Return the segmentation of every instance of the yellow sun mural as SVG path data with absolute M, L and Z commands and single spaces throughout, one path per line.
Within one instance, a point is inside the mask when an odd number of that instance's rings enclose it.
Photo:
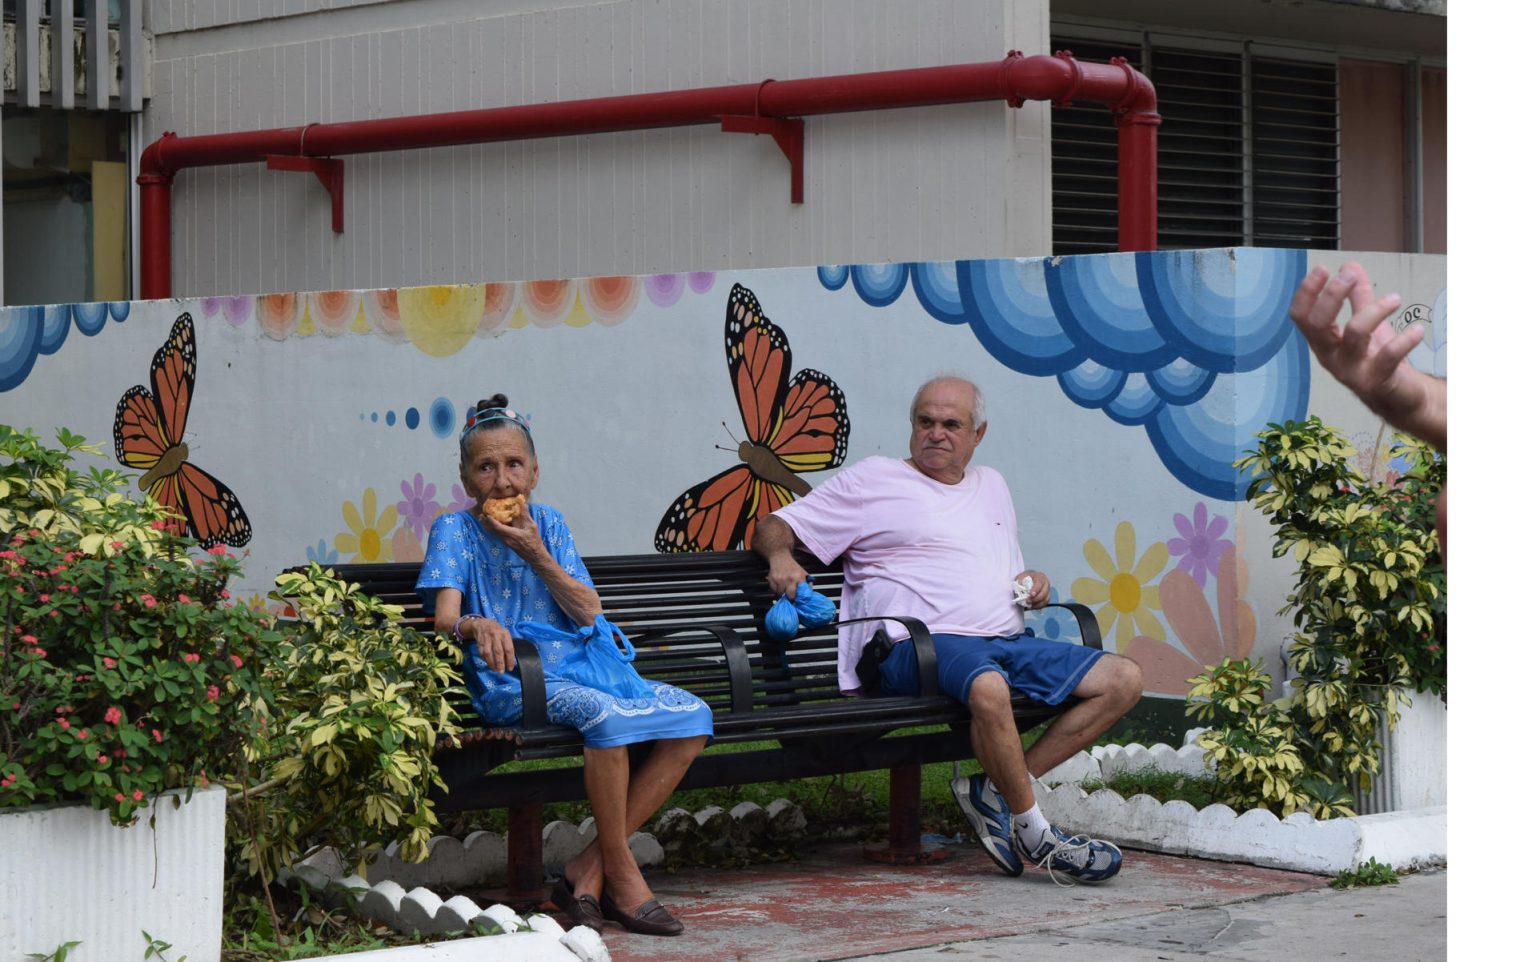
M 349 561 L 356 562 L 393 561 L 392 542 L 388 537 L 397 524 L 398 512 L 394 504 L 387 505 L 381 513 L 377 513 L 378 506 L 376 492 L 371 487 L 364 490 L 361 510 L 351 501 L 345 502 L 342 509 L 343 518 L 350 531 L 336 534 L 334 544 L 338 552 L 351 555 Z
M 485 285 L 438 285 L 426 287 L 402 288 L 397 291 L 401 326 L 415 346 L 430 356 L 447 357 L 456 354 L 478 330 L 485 309 Z
M 1137 634 L 1160 640 L 1165 638 L 1164 627 L 1151 612 L 1161 610 L 1159 588 L 1151 582 L 1161 574 L 1169 559 L 1169 551 L 1165 542 L 1155 542 L 1137 559 L 1135 530 L 1130 522 L 1122 521 L 1115 530 L 1115 554 L 1114 559 L 1097 539 L 1091 539 L 1084 546 L 1084 557 L 1099 579 L 1085 577 L 1076 579 L 1072 585 L 1072 596 L 1077 602 L 1096 607 L 1096 614 L 1102 635 L 1109 638 L 1112 630 L 1116 650 L 1123 652 Z

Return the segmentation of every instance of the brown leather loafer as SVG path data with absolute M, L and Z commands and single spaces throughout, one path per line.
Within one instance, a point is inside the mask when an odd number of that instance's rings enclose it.
M 681 935 L 684 930 L 683 924 L 655 899 L 651 899 L 641 904 L 633 915 L 622 913 L 605 891 L 601 898 L 601 909 L 605 917 L 620 924 L 629 931 L 641 934 L 670 936 Z
M 604 917 L 597 899 L 590 895 L 575 896 L 568 880 L 559 876 L 552 885 L 551 900 L 565 912 L 572 926 L 586 926 L 601 933 L 604 922 Z

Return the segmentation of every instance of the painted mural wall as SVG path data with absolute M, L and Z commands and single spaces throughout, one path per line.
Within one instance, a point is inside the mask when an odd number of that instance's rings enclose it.
M 1026 562 L 1051 574 L 1054 594 L 1094 608 L 1109 648 L 1138 658 L 1152 693 L 1182 694 L 1197 667 L 1228 655 L 1263 654 L 1275 670 L 1288 623 L 1279 617 L 1292 566 L 1272 559 L 1267 523 L 1240 500 L 1247 482 L 1230 466 L 1265 424 L 1316 412 L 1354 438 L 1364 471 L 1379 478 L 1393 470 L 1382 424 L 1315 366 L 1284 312 L 1295 286 L 1313 261 L 1334 265 L 1346 255 L 1267 248 L 816 267 L 0 309 L 0 421 L 50 435 L 61 425 L 90 437 L 150 495 L 184 510 L 195 537 L 248 551 L 245 593 L 263 592 L 277 571 L 296 563 L 419 559 L 431 520 L 468 503 L 457 474 L 457 435 L 468 405 L 501 390 L 531 419 L 542 470 L 536 498 L 561 507 L 586 555 L 739 547 L 760 515 L 804 493 L 839 466 L 873 454 L 906 456 L 908 405 L 915 387 L 938 372 L 964 373 L 986 392 L 990 429 L 976 456 L 1011 480 Z M 1382 289 L 1403 293 L 1402 322 L 1430 326 L 1412 362 L 1443 377 L 1447 350 L 1443 256 L 1358 255 Z M 1073 638 L 1076 625 L 1052 615 L 1030 615 L 1039 635 Z

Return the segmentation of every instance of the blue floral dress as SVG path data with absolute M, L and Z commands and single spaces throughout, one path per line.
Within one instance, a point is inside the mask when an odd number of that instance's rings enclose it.
M 440 515 L 431 528 L 416 589 L 429 615 L 435 613 L 436 590 L 449 587 L 463 593 L 462 612 L 494 619 L 511 631 L 519 621 L 538 621 L 574 634 L 578 626 L 558 605 L 544 582 L 517 553 L 484 529 L 469 511 Z M 713 735 L 712 712 L 702 700 L 682 689 L 648 679 L 653 695 L 643 699 L 624 699 L 568 681 L 561 676 L 560 665 L 576 646 L 557 641 L 537 642 L 545 674 L 549 719 L 579 730 L 587 747 L 604 748 L 651 740 Z M 472 642 L 466 642 L 464 673 L 472 704 L 489 725 L 516 725 L 523 713 L 522 684 L 518 672 L 492 672 Z M 548 505 L 531 504 L 527 507 L 552 558 L 577 581 L 589 586 L 593 583 L 578 553 L 563 514 Z

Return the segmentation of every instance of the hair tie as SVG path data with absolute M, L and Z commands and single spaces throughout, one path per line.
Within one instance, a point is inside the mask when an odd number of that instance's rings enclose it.
M 480 425 L 495 420 L 508 420 L 518 425 L 531 438 L 531 431 L 529 427 L 529 419 L 524 415 L 504 407 L 492 407 L 476 411 L 472 410 L 467 413 L 465 425 L 461 432 L 461 440 L 467 437 L 470 432 Z

